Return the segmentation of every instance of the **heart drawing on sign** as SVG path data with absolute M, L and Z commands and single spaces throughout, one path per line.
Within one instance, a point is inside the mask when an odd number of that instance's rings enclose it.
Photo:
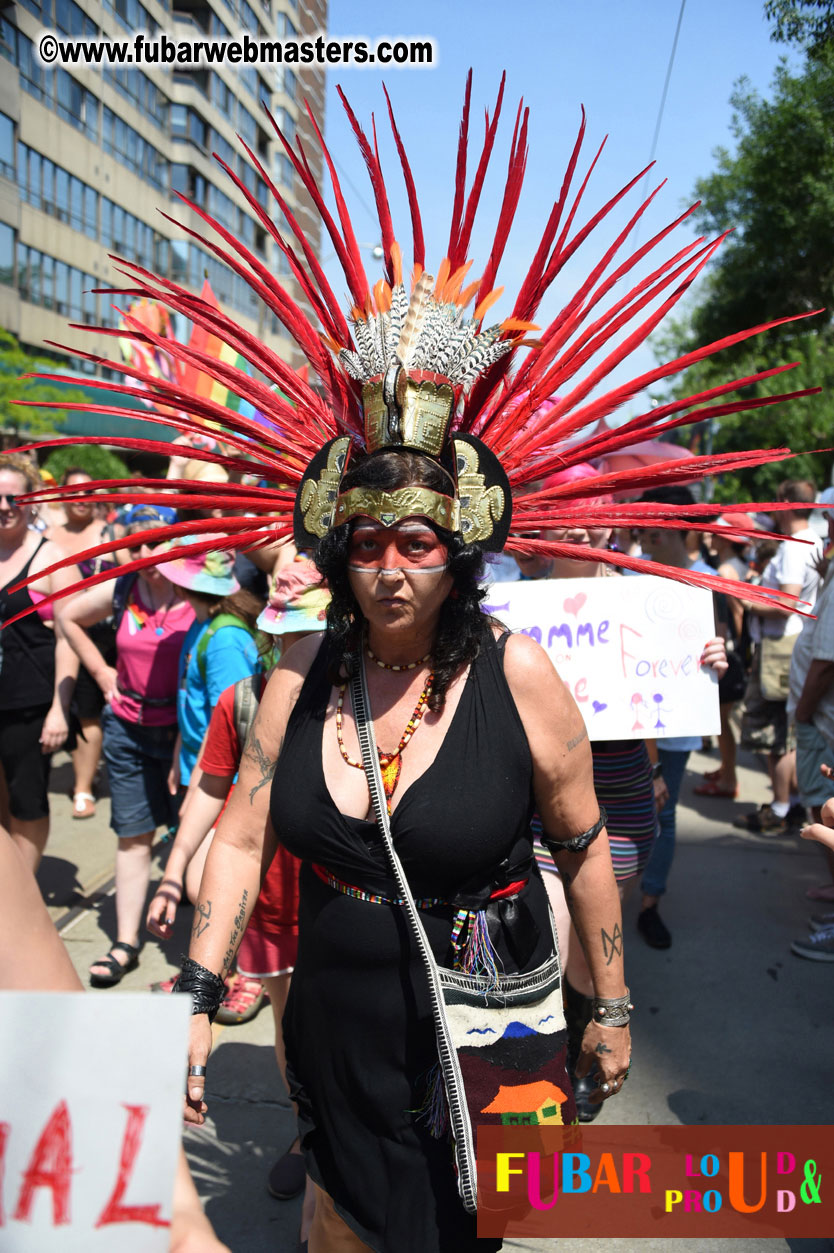
M 568 597 L 563 603 L 564 610 L 568 613 L 577 616 L 582 607 L 585 603 L 587 598 L 585 593 L 580 592 L 574 597 Z
M 607 703 L 594 700 L 593 703 L 593 707 L 594 713 L 598 713 L 602 711 L 607 708 Z

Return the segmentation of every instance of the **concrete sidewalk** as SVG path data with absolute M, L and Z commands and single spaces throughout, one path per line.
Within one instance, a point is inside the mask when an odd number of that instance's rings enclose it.
M 692 787 L 715 759 L 693 753 L 679 808 L 678 851 L 662 913 L 674 937 L 670 951 L 649 950 L 636 933 L 637 894 L 625 905 L 626 971 L 636 1009 L 633 1019 L 634 1059 L 632 1074 L 621 1095 L 607 1105 L 602 1118 L 624 1124 L 826 1124 L 834 1121 L 834 1094 L 830 1080 L 834 965 L 798 959 L 789 952 L 790 941 L 807 933 L 807 915 L 826 907 L 806 902 L 805 889 L 826 878 L 821 849 L 795 839 L 760 837 L 733 830 L 731 817 L 766 800 L 766 781 L 751 759 L 744 759 L 740 774 L 742 802 L 693 798 Z M 300 1203 L 273 1201 L 264 1187 L 268 1170 L 293 1139 L 291 1113 L 279 1081 L 272 1045 L 272 1015 L 267 1005 L 253 1023 L 218 1031 L 208 1079 L 209 1122 L 186 1139 L 190 1162 L 216 1231 L 235 1253 L 295 1252 Z M 69 802 L 57 797 L 55 830 L 42 876 L 54 916 L 66 918 L 74 883 L 84 883 L 97 858 L 112 867 L 113 836 L 106 831 L 107 805 L 89 822 L 69 822 Z M 506 1241 L 505 1248 L 515 1250 L 673 1249 L 681 1247 L 744 1253 L 757 1249 L 831 1250 L 834 1241 L 705 1241 L 549 1240 L 529 1243 Z M 84 983 L 88 964 L 106 951 L 114 920 L 112 896 L 105 895 L 62 932 Z M 176 938 L 165 949 L 149 938 L 138 970 L 126 977 L 122 987 L 144 988 L 173 971 L 187 942 L 188 917 L 179 917 Z

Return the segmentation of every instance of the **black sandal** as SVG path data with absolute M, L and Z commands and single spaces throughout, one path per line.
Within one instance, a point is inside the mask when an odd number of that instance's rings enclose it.
M 111 971 L 109 975 L 90 973 L 90 983 L 93 988 L 105 988 L 115 986 L 120 983 L 124 975 L 138 967 L 140 948 L 117 940 L 112 946 L 108 954 L 102 959 L 93 963 L 93 965 L 106 967 Z M 115 950 L 120 950 L 128 955 L 128 961 L 124 964 L 118 961 L 114 954 Z

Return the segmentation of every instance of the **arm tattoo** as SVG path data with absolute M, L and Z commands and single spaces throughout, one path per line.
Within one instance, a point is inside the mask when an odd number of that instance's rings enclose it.
M 611 1053 L 612 1050 L 604 1043 L 601 1042 L 596 1046 L 595 1051 L 596 1053 L 602 1055 L 602 1054 Z
M 223 970 L 227 972 L 230 970 L 238 944 L 245 926 L 245 916 L 248 897 L 248 890 L 244 889 L 237 914 L 234 919 L 229 939 L 229 945 L 223 960 Z
M 567 751 L 571 752 L 583 742 L 588 739 L 587 729 L 583 728 L 583 732 L 567 742 Z
M 250 805 L 254 803 L 254 799 L 258 791 L 272 780 L 278 760 L 270 757 L 265 753 L 258 737 L 255 733 L 254 726 L 248 737 L 244 753 L 254 764 L 260 773 L 259 781 L 250 789 L 249 796 Z
M 612 934 L 607 933 L 605 929 L 601 929 L 601 934 L 603 949 L 603 953 L 606 958 L 606 965 L 610 965 L 615 956 L 622 956 L 623 952 L 623 936 L 618 922 L 615 926 Z
M 199 901 L 196 906 L 192 928 L 192 934 L 195 939 L 199 937 L 210 925 L 210 917 L 212 910 L 212 903 L 210 899 L 205 902 Z

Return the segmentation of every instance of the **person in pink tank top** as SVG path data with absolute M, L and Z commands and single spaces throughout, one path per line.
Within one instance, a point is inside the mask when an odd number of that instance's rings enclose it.
M 150 881 L 151 849 L 157 827 L 172 825 L 176 819 L 176 800 L 168 785 L 177 733 L 177 664 L 183 640 L 194 619 L 193 610 L 158 569 L 152 567 L 88 589 L 59 610 L 59 627 L 102 690 L 106 704 L 102 717 L 103 747 L 111 791 L 111 825 L 119 839 L 116 861 L 116 901 L 117 937 L 108 954 L 89 969 L 94 987 L 115 987 L 126 972 L 138 966 L 140 926 Z M 110 667 L 84 629 L 111 617 L 116 619 L 116 665 Z M 131 559 L 149 555 L 154 546 L 131 547 L 130 535 L 165 525 L 166 519 L 152 507 L 141 506 L 140 514 L 128 524 L 127 548 Z

